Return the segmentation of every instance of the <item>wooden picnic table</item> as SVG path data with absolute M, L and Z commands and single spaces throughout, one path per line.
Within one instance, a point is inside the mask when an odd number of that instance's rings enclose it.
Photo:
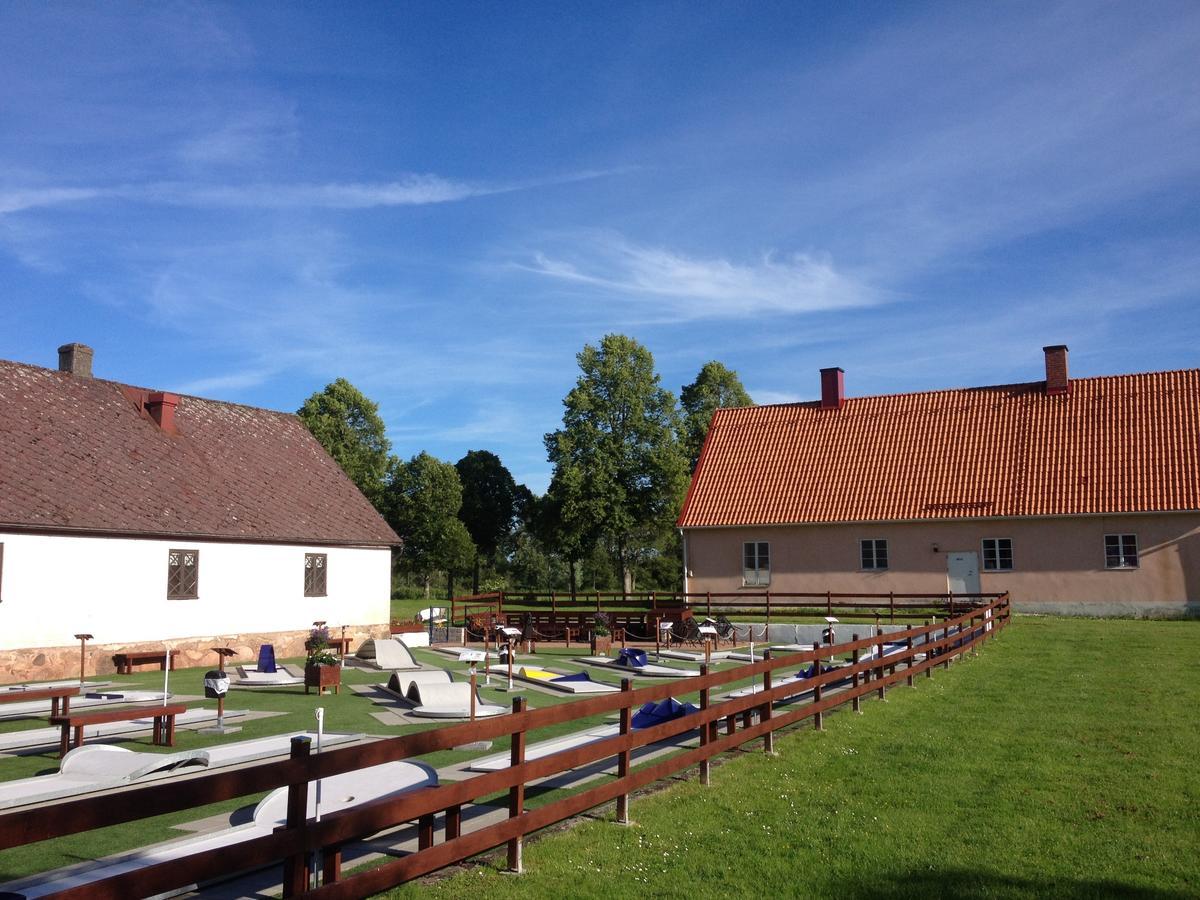
M 174 746 L 175 717 L 187 711 L 186 704 L 155 704 L 55 715 L 50 718 L 51 724 L 61 726 L 60 757 L 65 756 L 71 746 L 70 736 L 73 730 L 75 748 L 84 744 L 84 727 L 91 725 L 153 717 L 153 743 L 157 745 Z
M 71 698 L 79 695 L 81 688 L 77 685 L 54 687 L 16 691 L 0 691 L 0 703 L 24 702 L 50 699 L 51 703 L 51 716 L 68 713 Z
M 168 654 L 166 650 L 149 650 L 147 651 L 124 651 L 114 654 L 113 658 L 116 665 L 118 674 L 132 674 L 133 666 L 145 663 L 158 663 L 162 671 L 166 671 L 168 664 Z M 174 663 L 179 651 L 172 648 L 169 652 L 169 664 L 172 671 L 175 667 Z

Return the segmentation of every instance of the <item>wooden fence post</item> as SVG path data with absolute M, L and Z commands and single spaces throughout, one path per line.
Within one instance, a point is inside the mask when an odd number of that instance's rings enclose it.
M 445 832 L 444 836 L 447 841 L 455 839 L 461 836 L 462 806 L 457 804 L 448 808 L 445 815 Z
M 519 874 L 523 872 L 523 836 L 519 835 L 508 841 L 507 858 L 509 871 Z M 519 818 L 524 813 L 525 786 L 523 782 L 511 787 L 509 791 L 509 818 Z M 524 729 L 511 735 L 510 764 L 515 767 L 525 762 L 526 731 Z M 512 713 L 518 715 L 525 712 L 527 702 L 525 697 L 515 697 L 512 703 Z
M 769 630 L 771 611 L 771 595 L 769 589 L 765 593 L 765 611 L 764 642 L 769 642 Z
M 856 693 L 852 700 L 852 708 L 853 712 L 861 714 L 861 696 Z M 855 647 L 852 654 L 852 665 L 856 670 L 860 661 L 859 656 L 859 649 Z M 860 684 L 860 675 L 858 671 L 855 671 L 852 677 L 852 689 L 857 689 Z M 852 635 L 852 641 L 856 643 L 859 639 L 859 635 L 856 633 Z
M 877 640 L 876 646 L 878 651 L 878 666 L 876 670 L 876 678 L 879 682 L 878 691 L 878 698 L 881 700 L 886 700 L 886 686 L 883 681 L 885 675 L 883 629 L 879 625 L 876 636 Z
M 773 716 L 773 701 L 769 696 L 762 708 L 761 715 L 762 722 L 769 724 Z M 767 730 L 764 735 L 764 753 L 774 754 L 774 730 Z M 769 668 L 763 675 L 763 692 L 770 692 L 773 686 L 773 672 Z M 768 647 L 764 652 L 764 661 L 769 661 L 771 657 L 771 651 Z
M 629 698 L 633 690 L 633 682 L 631 678 L 622 678 L 621 689 L 625 705 L 620 708 L 620 723 L 619 727 L 621 736 L 628 736 L 631 730 L 632 706 Z M 625 793 L 618 796 L 617 801 L 617 824 L 630 825 L 629 814 L 629 794 Z M 618 756 L 617 775 L 618 779 L 623 779 L 627 777 L 630 771 L 631 751 L 627 749 L 621 751 Z
M 710 759 L 706 757 L 700 763 L 700 783 L 706 786 L 710 784 Z M 706 685 L 700 691 L 700 708 L 703 712 L 709 708 L 709 689 Z M 706 722 L 701 728 L 701 746 L 707 746 L 710 741 L 711 730 Z M 709 671 L 709 665 L 701 663 L 700 668 L 701 677 L 707 676 Z
M 910 687 L 914 687 L 914 677 L 912 673 L 912 669 L 914 662 L 914 652 L 913 639 L 910 633 L 906 640 L 906 648 L 907 652 L 906 667 L 907 671 L 906 684 Z
M 927 665 L 925 672 L 927 679 L 931 679 L 933 674 L 932 655 L 932 650 L 927 646 L 931 643 L 932 631 L 926 630 L 924 637 L 926 661 Z M 924 623 L 925 627 L 928 629 L 931 623 L 927 618 Z
M 706 592 L 706 615 L 711 617 L 711 591 Z
M 890 624 L 895 624 L 895 600 L 893 591 L 889 591 L 889 602 L 890 620 Z
M 292 897 L 305 892 L 308 888 L 309 875 L 308 854 L 302 851 L 284 859 L 283 898 Z M 288 792 L 286 825 L 287 829 L 304 829 L 307 819 L 308 795 L 308 779 L 289 785 Z M 308 762 L 311 754 L 311 738 L 303 735 L 291 738 L 290 757 L 293 762 Z
M 823 713 L 819 711 L 814 714 L 814 726 L 815 730 L 823 730 Z M 813 703 L 820 703 L 822 696 L 822 685 L 816 684 L 813 690 Z M 821 672 L 820 658 L 818 657 L 812 663 L 813 678 L 818 678 Z M 817 641 L 812 644 L 814 653 L 820 653 L 820 645 Z

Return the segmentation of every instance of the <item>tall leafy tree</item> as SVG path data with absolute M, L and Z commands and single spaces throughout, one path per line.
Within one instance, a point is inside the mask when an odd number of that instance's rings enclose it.
M 405 462 L 392 458 L 384 505 L 388 520 L 405 541 L 401 564 L 423 580 L 427 598 L 433 573 L 441 571 L 447 574 L 448 592 L 452 592 L 454 574 L 468 571 L 475 556 L 475 548 L 467 528 L 458 517 L 462 502 L 462 486 L 456 468 L 423 452 Z
M 683 424 L 681 439 L 691 470 L 696 467 L 714 411 L 719 408 L 750 406 L 753 402 L 743 386 L 736 372 L 715 361 L 710 361 L 703 366 L 694 382 L 682 388 L 681 401 Z
M 550 494 L 555 494 L 563 533 L 585 551 L 593 535 L 601 538 L 621 573 L 625 590 L 633 590 L 636 564 L 654 549 L 655 542 L 671 527 L 686 484 L 686 462 L 677 443 L 678 421 L 674 396 L 661 386 L 650 351 L 627 335 L 606 335 L 598 346 L 586 345 L 577 358 L 582 374 L 566 397 L 562 428 L 545 436 L 549 460 L 555 465 Z
M 488 451 L 472 450 L 455 464 L 462 486 L 462 504 L 459 516 L 468 530 L 476 548 L 473 572 L 473 593 L 478 593 L 481 557 L 490 557 L 511 538 L 518 512 L 518 488 L 509 471 L 495 454 Z
M 322 390 L 309 397 L 297 413 L 308 429 L 365 495 L 378 507 L 387 469 L 390 444 L 385 435 L 384 423 L 378 413 L 378 405 L 367 398 L 345 378 L 339 378 Z

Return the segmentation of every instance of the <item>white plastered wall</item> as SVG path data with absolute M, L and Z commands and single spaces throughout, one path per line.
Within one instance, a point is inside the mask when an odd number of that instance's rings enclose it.
M 331 626 L 383 624 L 389 622 L 390 550 L 289 545 L 210 543 L 196 541 L 48 536 L 0 532 L 4 550 L 0 590 L 0 650 L 69 645 L 75 633 L 90 632 L 99 643 L 129 643 L 204 636 L 308 629 L 315 620 L 327 620 Z M 199 550 L 199 598 L 186 600 L 166 600 L 168 551 L 172 548 Z M 303 587 L 305 552 L 326 553 L 328 558 L 327 597 L 305 597 Z

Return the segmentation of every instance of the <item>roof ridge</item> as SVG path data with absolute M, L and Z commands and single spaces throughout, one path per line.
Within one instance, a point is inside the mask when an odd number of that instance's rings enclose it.
M 87 381 L 115 386 L 119 389 L 125 388 L 149 393 L 162 392 L 175 394 L 182 398 L 240 408 L 282 416 L 295 417 L 296 413 L 234 401 L 223 400 L 186 393 L 180 391 L 146 386 L 122 382 L 112 379 L 94 376 L 84 379 L 56 369 L 18 361 L 0 359 L 0 366 L 9 365 L 35 370 L 66 378 L 73 378 L 77 381 Z
M 1045 384 L 1045 379 L 1035 381 L 940 388 L 921 391 L 910 391 L 848 396 L 844 399 L 847 404 L 856 401 L 877 399 L 992 390 L 1038 387 Z M 1068 379 L 1071 383 L 1140 378 L 1157 375 L 1173 375 L 1193 372 L 1200 373 L 1200 368 L 1185 368 L 1169 370 L 1156 370 L 1141 372 L 1075 377 Z M 762 404 L 753 404 L 749 406 L 723 407 L 718 409 L 729 411 L 794 407 L 820 407 L 820 398 L 809 400 L 801 400 L 782 403 Z

